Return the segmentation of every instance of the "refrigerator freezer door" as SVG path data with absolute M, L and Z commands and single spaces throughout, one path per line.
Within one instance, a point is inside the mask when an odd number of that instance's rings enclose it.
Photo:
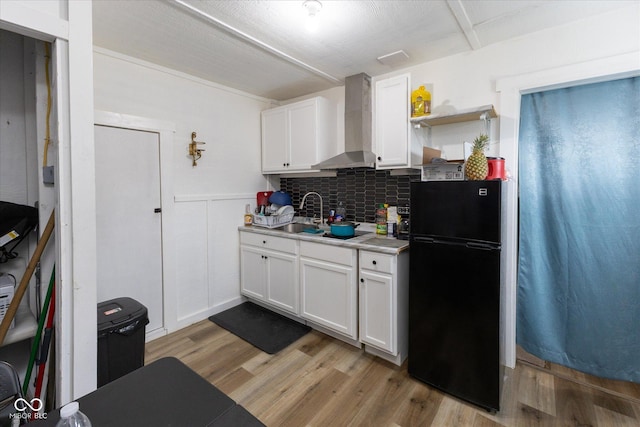
M 408 371 L 411 376 L 453 395 L 489 410 L 499 410 L 501 377 L 499 353 L 500 274 L 500 249 L 470 249 L 464 244 L 449 244 L 427 243 L 412 238 L 410 257 L 409 322 L 409 338 Z
M 501 221 L 500 217 L 501 207 L 501 181 L 441 181 L 415 182 L 411 183 L 411 235 L 417 235 L 438 236 L 446 239 L 491 242 L 499 245 L 501 240 L 500 229 Z

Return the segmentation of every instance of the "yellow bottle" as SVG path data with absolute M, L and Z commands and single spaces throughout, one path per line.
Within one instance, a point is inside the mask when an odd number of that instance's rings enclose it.
M 253 216 L 250 210 L 250 206 L 248 203 L 245 208 L 244 221 L 244 225 L 247 226 L 252 225 L 253 220 Z
M 425 86 L 420 86 L 419 88 L 413 91 L 411 97 L 411 101 L 412 117 L 417 117 L 431 114 L 431 96 L 430 92 L 425 89 Z

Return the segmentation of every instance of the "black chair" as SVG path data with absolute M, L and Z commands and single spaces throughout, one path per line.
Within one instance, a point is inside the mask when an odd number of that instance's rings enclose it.
M 0 360 L 0 427 L 11 426 L 12 422 L 10 415 L 17 412 L 14 406 L 14 402 L 18 399 L 23 397 L 20 381 L 17 373 L 13 366 L 6 362 Z M 19 424 L 23 424 L 23 418 Z

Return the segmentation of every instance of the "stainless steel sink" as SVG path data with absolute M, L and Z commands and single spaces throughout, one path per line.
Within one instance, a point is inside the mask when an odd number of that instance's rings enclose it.
M 277 227 L 277 229 L 285 232 L 292 233 L 299 233 L 306 229 L 318 229 L 317 225 L 312 224 L 298 223 L 291 223 L 285 225 L 281 227 Z

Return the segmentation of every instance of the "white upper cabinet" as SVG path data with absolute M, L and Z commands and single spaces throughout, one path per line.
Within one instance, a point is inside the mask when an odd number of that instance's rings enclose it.
M 405 74 L 378 81 L 375 86 L 375 151 L 377 155 L 376 169 L 412 168 L 421 164 L 423 143 L 419 137 L 412 137 L 410 118 L 411 113 L 410 106 L 410 74 Z
M 289 142 L 288 141 L 288 110 L 284 108 L 276 108 L 262 112 L 262 171 L 266 173 L 275 171 L 286 170 L 286 166 L 288 159 Z
M 326 98 L 316 97 L 310 99 L 263 111 L 262 116 L 262 172 L 266 174 L 311 171 L 311 166 L 337 154 L 337 147 L 336 106 Z

